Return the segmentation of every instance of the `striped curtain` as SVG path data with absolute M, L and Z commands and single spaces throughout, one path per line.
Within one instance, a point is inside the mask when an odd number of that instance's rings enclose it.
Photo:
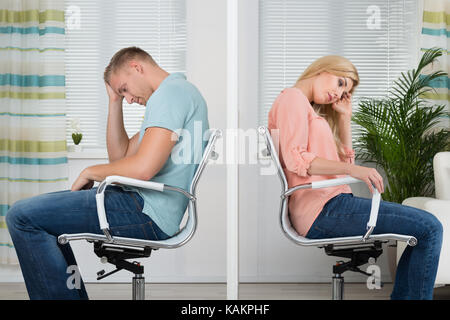
M 421 48 L 422 52 L 430 48 L 441 48 L 443 51 L 443 55 L 439 57 L 438 62 L 425 71 L 427 74 L 435 71 L 442 70 L 450 75 L 450 58 L 449 54 L 450 46 L 450 0 L 424 0 L 423 5 L 423 21 L 421 35 Z M 435 80 L 432 86 L 436 91 L 430 91 L 424 95 L 432 104 L 447 105 L 447 111 L 450 111 L 450 79 L 448 75 Z M 441 123 L 448 128 L 450 127 L 450 119 L 446 118 Z
M 64 1 L 56 0 L 0 0 L 0 7 L 0 264 L 18 264 L 17 258 L 5 222 L 5 215 L 11 205 L 18 200 L 44 193 L 67 189 L 68 177 L 66 136 L 64 46 L 65 33 L 64 16 Z

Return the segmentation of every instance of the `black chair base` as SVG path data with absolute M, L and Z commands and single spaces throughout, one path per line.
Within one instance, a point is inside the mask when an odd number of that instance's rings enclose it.
M 135 275 L 132 279 L 132 300 L 145 300 L 145 286 L 144 267 L 138 262 L 134 261 L 132 262 L 126 261 L 126 259 L 145 258 L 151 255 L 152 248 L 145 247 L 145 248 L 129 247 L 119 246 L 97 241 L 94 244 L 94 251 L 97 256 L 101 258 L 101 261 L 105 263 L 107 262 L 116 266 L 116 269 L 110 272 L 105 274 L 105 270 L 102 270 L 97 273 L 97 280 L 100 280 L 123 269 L 133 273 Z
M 372 275 L 359 269 L 360 266 L 368 263 L 370 258 L 376 259 L 383 253 L 382 245 L 383 241 L 376 241 L 365 245 L 361 245 L 343 248 L 335 245 L 328 245 L 324 246 L 325 252 L 328 256 L 333 256 L 345 258 L 349 258 L 350 260 L 346 262 L 342 261 L 338 261 L 333 267 L 332 288 L 332 300 L 342 300 L 344 293 L 344 277 L 341 275 L 346 271 L 358 272 L 370 277 Z

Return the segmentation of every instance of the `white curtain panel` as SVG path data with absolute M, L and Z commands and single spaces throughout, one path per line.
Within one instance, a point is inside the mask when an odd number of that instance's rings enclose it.
M 423 6 L 421 38 L 421 51 L 431 48 L 441 48 L 444 54 L 436 60 L 438 61 L 423 71 L 428 74 L 440 70 L 450 73 L 450 58 L 449 54 L 450 44 L 450 0 L 424 0 Z M 429 99 L 430 103 L 440 105 L 446 105 L 448 111 L 450 111 L 450 95 L 449 91 L 450 85 L 450 79 L 448 74 L 447 77 L 442 77 L 436 80 L 432 84 L 434 90 L 425 94 L 425 98 Z M 450 120 L 447 116 L 441 123 L 446 128 L 450 128 Z
M 5 216 L 10 207 L 18 200 L 45 193 L 67 189 L 68 182 L 67 149 L 65 136 L 66 129 L 64 50 L 65 28 L 64 1 L 54 0 L 1 0 L 0 5 L 0 264 L 17 264 L 18 260 L 5 222 Z

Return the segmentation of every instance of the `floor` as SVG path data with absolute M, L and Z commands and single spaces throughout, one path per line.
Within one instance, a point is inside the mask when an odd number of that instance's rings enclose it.
M 331 299 L 331 284 L 323 283 L 242 283 L 239 287 L 239 300 L 327 300 Z M 226 299 L 226 285 L 222 283 L 185 283 L 181 284 L 167 283 L 146 283 L 146 299 L 153 300 L 222 300 Z M 90 299 L 95 300 L 126 300 L 131 299 L 131 284 L 117 283 L 87 283 L 86 286 Z M 377 290 L 369 290 L 365 283 L 345 283 L 345 288 L 344 299 L 349 300 L 388 300 L 392 287 L 392 283 L 385 283 L 381 289 Z M 0 300 L 18 300 L 29 299 L 26 290 L 24 283 L 0 283 Z M 436 287 L 433 295 L 436 300 L 450 300 L 450 286 Z

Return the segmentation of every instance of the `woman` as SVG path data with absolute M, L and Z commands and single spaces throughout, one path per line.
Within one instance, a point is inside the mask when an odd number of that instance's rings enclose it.
M 269 130 L 277 129 L 279 134 L 279 156 L 290 187 L 315 181 L 332 179 L 349 175 L 364 181 L 372 192 L 374 185 L 381 194 L 384 190 L 383 179 L 376 169 L 355 165 L 351 134 L 352 94 L 359 82 L 358 72 L 350 61 L 340 56 L 325 56 L 314 61 L 304 72 L 293 87 L 285 89 L 279 94 L 269 113 Z M 407 247 L 399 262 L 391 299 L 432 299 L 434 282 L 436 276 L 442 242 L 442 225 L 433 215 L 425 211 L 391 202 L 382 201 L 380 205 L 377 224 L 372 234 L 391 233 L 411 235 L 417 238 L 418 244 L 414 247 Z M 296 191 L 290 198 L 289 209 L 291 222 L 299 234 L 305 237 L 315 239 L 361 235 L 365 233 L 372 200 L 353 196 L 348 184 L 320 189 L 308 189 Z

